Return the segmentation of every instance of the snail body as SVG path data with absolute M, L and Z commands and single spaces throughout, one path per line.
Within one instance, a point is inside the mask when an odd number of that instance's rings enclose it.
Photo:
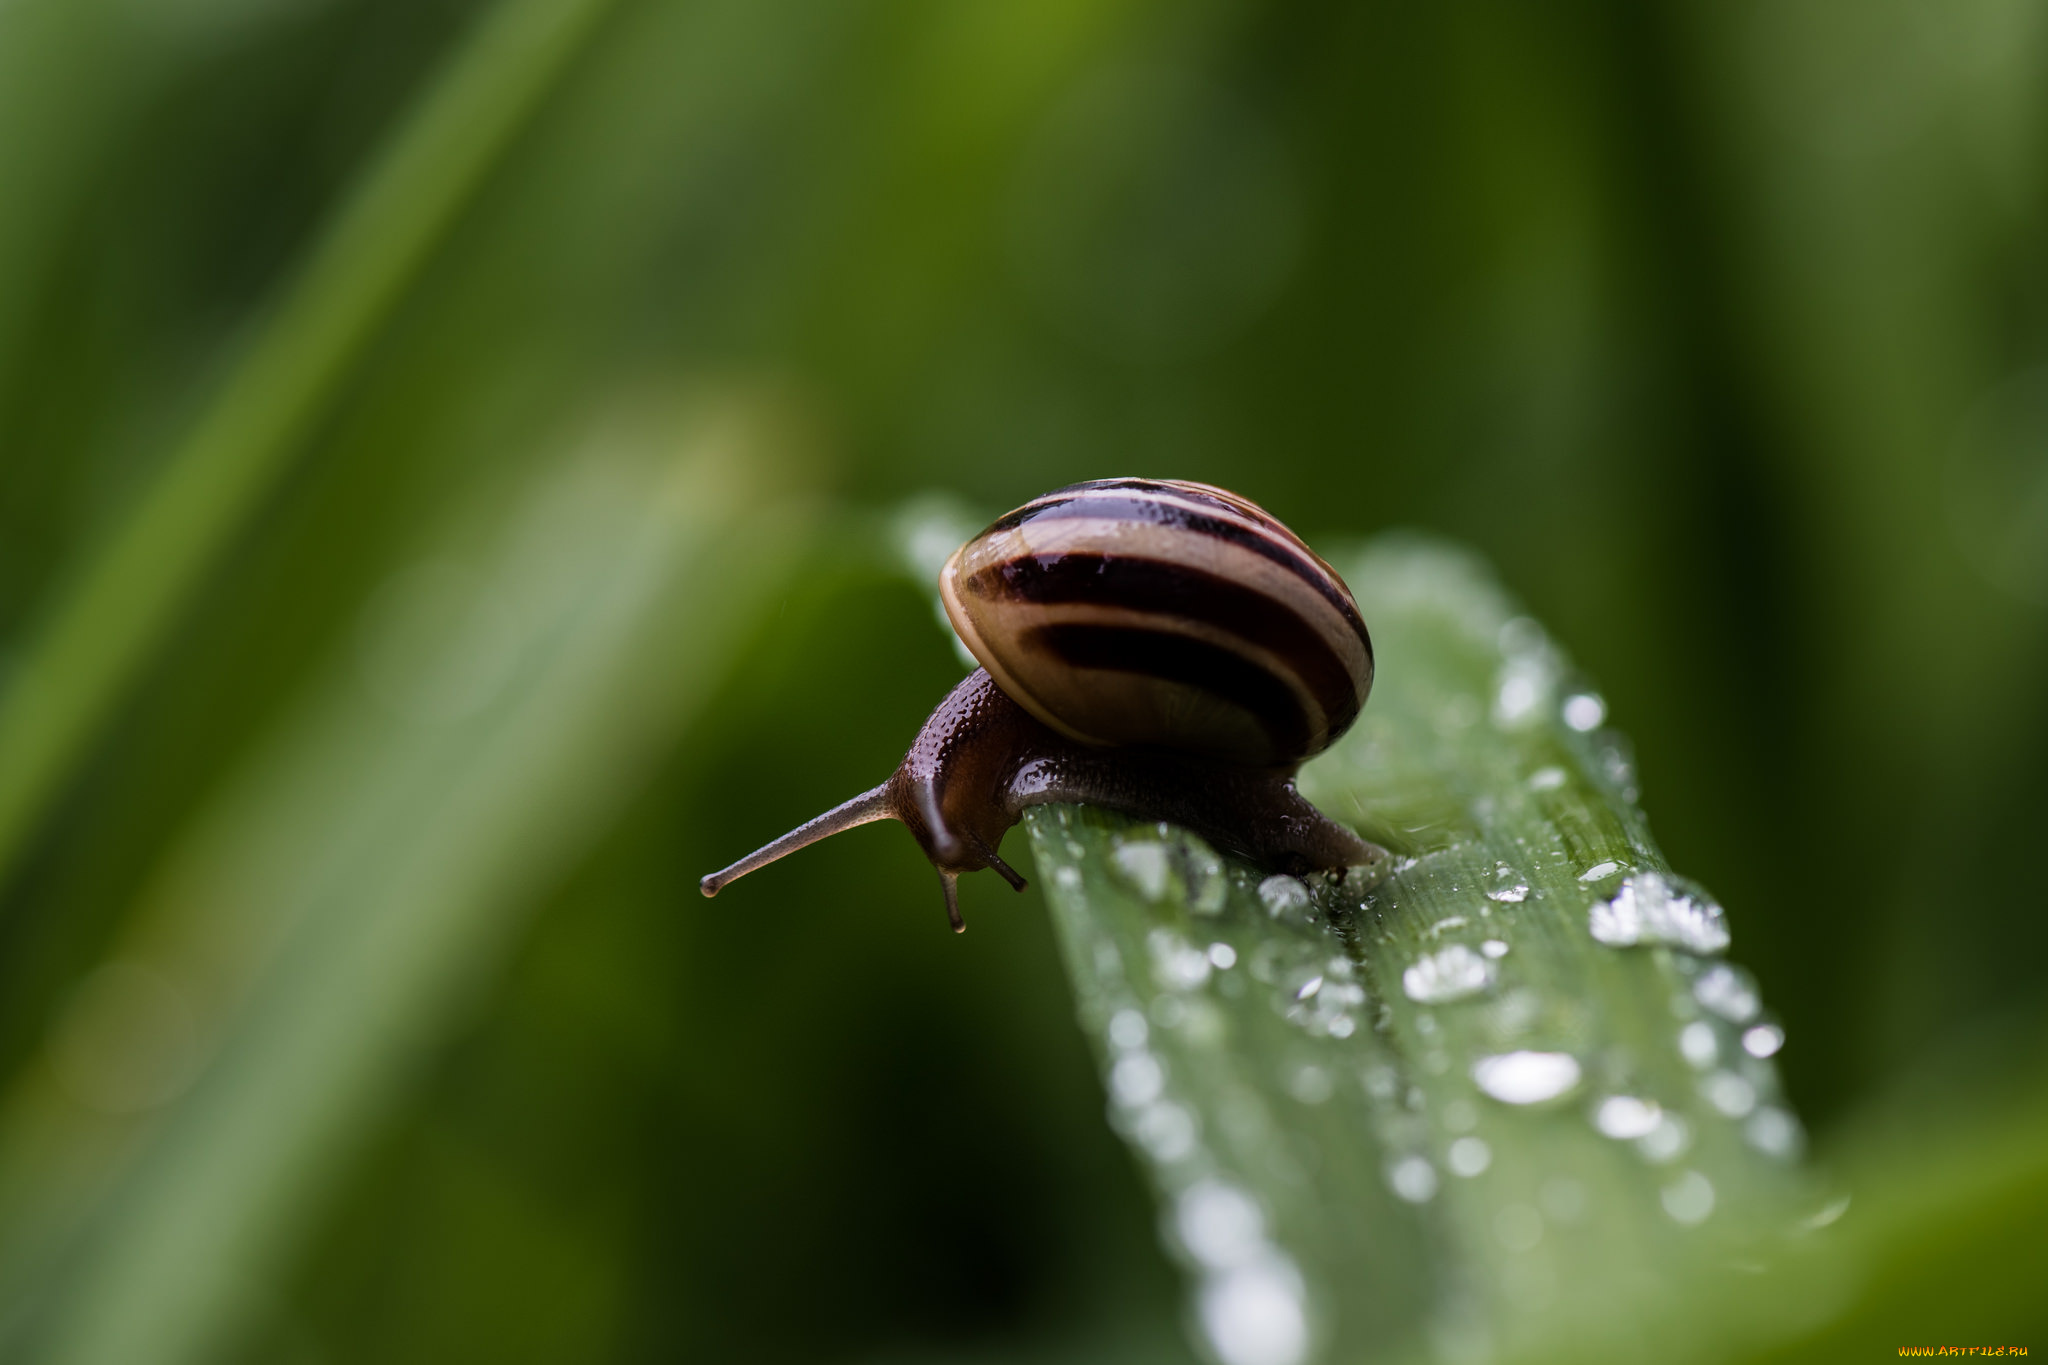
M 1332 744 L 1355 720 L 1371 688 L 1374 658 L 1365 626 L 1342 579 L 1281 523 L 1247 500 L 1208 484 L 1115 478 L 1058 489 L 1007 514 L 957 550 L 940 575 L 941 600 L 958 634 L 981 665 L 938 705 L 891 778 L 700 882 L 707 897 L 738 877 L 842 829 L 889 818 L 906 824 L 940 874 L 950 922 L 958 929 L 957 878 L 990 867 L 1021 891 L 1025 880 L 998 856 L 1001 837 L 1032 804 L 1082 802 L 1181 825 L 1272 870 L 1296 874 L 1369 862 L 1382 851 L 1316 810 L 1293 786 L 1300 763 Z

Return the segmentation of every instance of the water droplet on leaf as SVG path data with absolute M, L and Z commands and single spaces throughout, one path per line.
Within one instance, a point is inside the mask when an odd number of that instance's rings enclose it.
M 1731 941 L 1721 907 L 1703 894 L 1680 888 L 1661 872 L 1647 871 L 1630 876 L 1610 899 L 1593 905 L 1589 913 L 1589 931 L 1597 941 L 1615 947 L 1649 944 L 1666 944 L 1702 954 L 1720 953 Z M 1580 877 L 1586 881 L 1597 868 Z
M 1429 1004 L 1446 1003 L 1466 998 L 1487 989 L 1493 982 L 1496 969 L 1490 961 L 1462 945 L 1452 945 L 1434 953 L 1426 954 L 1404 970 L 1402 978 L 1404 992 L 1410 999 Z
M 1709 1068 L 1717 1061 L 1719 1053 L 1718 1043 L 1713 1026 L 1703 1021 L 1696 1021 L 1685 1026 L 1679 1033 L 1679 1048 L 1681 1053 L 1690 1064 L 1699 1069 Z
M 1597 728 L 1605 720 L 1606 708 L 1603 700 L 1597 695 L 1582 693 L 1569 697 L 1564 704 L 1563 715 L 1565 722 L 1571 729 L 1583 733 Z
M 1746 974 L 1731 966 L 1719 964 L 1701 974 L 1694 982 L 1693 993 L 1701 1005 L 1734 1023 L 1747 1023 L 1759 1013 L 1761 1005 L 1756 989 Z
M 1742 1037 L 1742 1046 L 1750 1056 L 1762 1059 L 1775 1055 L 1782 1047 L 1785 1041 L 1785 1034 L 1783 1028 L 1773 1023 L 1757 1024 L 1745 1031 Z
M 1468 1178 L 1475 1177 L 1483 1172 L 1490 1166 L 1492 1157 L 1491 1149 L 1485 1141 L 1475 1136 L 1466 1136 L 1451 1142 L 1447 1152 L 1447 1165 L 1453 1174 Z
M 1147 841 L 1122 843 L 1112 854 L 1112 865 L 1119 877 L 1149 901 L 1158 902 L 1166 896 L 1169 886 L 1168 850 L 1162 843 Z
M 1270 915 L 1276 918 L 1295 916 L 1306 910 L 1310 903 L 1310 895 L 1307 888 L 1297 879 L 1282 874 L 1265 878 L 1258 887 L 1258 895 Z
M 1594 1124 L 1602 1134 L 1620 1141 L 1645 1137 L 1657 1129 L 1663 1117 L 1662 1107 L 1653 1101 L 1630 1096 L 1617 1095 L 1604 1098 L 1595 1112 Z
M 1576 1059 L 1566 1052 L 1518 1051 L 1480 1059 L 1473 1066 L 1474 1079 L 1484 1093 L 1501 1102 L 1518 1105 L 1534 1104 L 1556 1099 L 1576 1087 L 1581 1077 L 1581 1069 Z
M 1675 1221 L 1688 1226 L 1700 1224 L 1711 1214 L 1715 1203 L 1715 1192 L 1711 1181 L 1699 1171 L 1686 1171 L 1661 1191 L 1661 1199 L 1666 1211 Z
M 1426 1158 L 1418 1155 L 1410 1155 L 1392 1163 L 1387 1170 L 1387 1179 L 1389 1186 L 1397 1196 L 1408 1202 L 1418 1204 L 1426 1202 L 1434 1196 L 1438 1187 L 1437 1171 Z

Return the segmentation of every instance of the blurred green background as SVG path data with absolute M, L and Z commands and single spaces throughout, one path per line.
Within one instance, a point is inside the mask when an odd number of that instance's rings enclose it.
M 1038 900 L 974 878 L 957 940 L 912 841 L 882 830 L 833 841 L 706 904 L 695 877 L 884 776 L 959 666 L 890 548 L 904 500 L 942 493 L 971 522 L 1066 481 L 1126 473 L 1212 480 L 1254 497 L 1325 549 L 1387 526 L 1420 525 L 1473 542 L 1604 688 L 1672 863 L 1715 889 L 1788 1032 L 1785 1083 L 1821 1144 L 1906 1079 L 1989 1058 L 2038 1031 L 2048 959 L 2041 832 L 2048 823 L 2048 6 L 2023 0 L 1490 5 L 644 0 L 11 0 L 0 12 L 0 1353 L 64 1360 L 1180 1360 L 1176 1292 L 1137 1172 L 1112 1135 Z

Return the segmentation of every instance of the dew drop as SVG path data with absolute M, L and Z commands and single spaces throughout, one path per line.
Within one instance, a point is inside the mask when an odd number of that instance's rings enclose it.
M 1258 887 L 1258 895 L 1270 915 L 1277 918 L 1298 914 L 1306 909 L 1310 902 L 1310 893 L 1304 884 L 1295 878 L 1283 875 L 1275 875 L 1265 879 Z
M 1729 1118 L 1740 1118 L 1750 1113 L 1756 1105 L 1755 1087 L 1747 1080 L 1733 1072 L 1717 1071 L 1701 1082 L 1702 1093 L 1717 1111 Z
M 1176 1224 L 1181 1242 L 1194 1258 L 1210 1269 L 1226 1269 L 1256 1260 L 1265 1245 L 1264 1215 L 1255 1199 L 1240 1188 L 1211 1178 L 1196 1183 L 1183 1192 L 1176 1202 Z
M 1602 746 L 1599 756 L 1602 770 L 1608 779 L 1619 791 L 1624 800 L 1632 803 L 1639 799 L 1640 792 L 1634 780 L 1634 768 L 1618 737 L 1610 734 Z
M 1324 1103 L 1331 1097 L 1334 1087 L 1328 1072 L 1319 1066 L 1307 1065 L 1298 1069 L 1288 1083 L 1289 1093 L 1299 1102 L 1312 1106 Z
M 1501 673 L 1493 705 L 1493 720 L 1503 728 L 1521 728 L 1538 716 L 1551 696 L 1554 680 L 1546 657 L 1541 651 L 1511 658 Z
M 1605 1098 L 1595 1111 L 1594 1124 L 1603 1135 L 1620 1140 L 1632 1140 L 1646 1137 L 1659 1128 L 1664 1112 L 1656 1102 L 1631 1096 L 1616 1095 Z
M 1447 1165 L 1453 1174 L 1467 1178 L 1475 1177 L 1483 1172 L 1490 1166 L 1492 1158 L 1491 1149 L 1484 1140 L 1475 1136 L 1465 1136 L 1457 1139 L 1450 1144 L 1447 1153 Z
M 1798 1120 L 1786 1110 L 1773 1106 L 1761 1106 L 1752 1114 L 1744 1127 L 1744 1135 L 1750 1145 L 1769 1156 L 1781 1159 L 1795 1158 L 1804 1147 L 1804 1135 Z
M 1686 1171 L 1661 1191 L 1661 1199 L 1666 1212 L 1677 1222 L 1688 1226 L 1700 1224 L 1711 1214 L 1715 1203 L 1715 1191 L 1709 1179 L 1699 1171 Z
M 1486 958 L 1497 960 L 1505 956 L 1510 950 L 1509 944 L 1503 940 L 1495 939 L 1489 939 L 1482 942 L 1481 951 Z
M 1473 1065 L 1473 1078 L 1483 1092 L 1501 1102 L 1518 1105 L 1534 1104 L 1556 1099 L 1576 1087 L 1581 1077 L 1581 1066 L 1571 1054 L 1558 1052 L 1517 1051 L 1481 1059 Z
M 1291 1264 L 1269 1250 L 1264 1258 L 1208 1278 L 1201 1292 L 1199 1314 L 1207 1340 L 1222 1365 L 1295 1365 L 1305 1357 L 1309 1343 L 1302 1285 Z
M 1206 955 L 1211 964 L 1219 970 L 1228 970 L 1236 964 L 1237 958 L 1236 950 L 1229 944 L 1220 942 L 1210 944 Z
M 1111 1094 L 1119 1104 L 1131 1108 L 1140 1108 L 1158 1098 L 1163 1091 L 1164 1073 L 1159 1061 L 1150 1052 L 1134 1051 L 1119 1059 L 1112 1068 L 1110 1082 Z
M 1613 860 L 1605 860 L 1590 867 L 1580 874 L 1578 880 L 1582 882 L 1595 882 L 1613 875 L 1621 870 L 1621 864 Z
M 1527 784 L 1531 791 L 1542 792 L 1556 790 L 1563 787 L 1568 779 L 1564 769 L 1554 765 L 1540 768 L 1531 775 Z
M 1123 843 L 1113 852 L 1112 865 L 1120 879 L 1135 889 L 1149 901 L 1158 902 L 1166 896 L 1169 885 L 1169 852 L 1165 845 L 1151 840 Z
M 1720 953 L 1731 941 L 1721 907 L 1709 898 L 1678 889 L 1663 873 L 1647 871 L 1630 876 L 1610 899 L 1594 904 L 1589 913 L 1588 929 L 1598 942 L 1617 947 L 1650 944 L 1666 944 L 1702 954 Z M 1592 878 L 1598 867 L 1581 876 L 1582 882 Z
M 1483 893 L 1488 900 L 1498 903 L 1512 904 L 1521 902 L 1527 898 L 1530 889 L 1527 883 L 1516 876 L 1514 869 L 1504 862 L 1497 862 L 1495 873 L 1496 887 Z
M 1704 1070 L 1714 1065 L 1718 1058 L 1719 1050 L 1715 1032 L 1711 1025 L 1703 1021 L 1695 1021 L 1682 1028 L 1678 1039 L 1680 1052 L 1691 1065 Z
M 1701 1005 L 1724 1018 L 1738 1024 L 1746 1023 L 1755 1018 L 1761 1007 L 1757 992 L 1744 973 L 1731 966 L 1719 964 L 1701 974 L 1694 982 L 1693 993 Z
M 1075 867 L 1063 865 L 1055 870 L 1054 879 L 1056 885 L 1066 890 L 1073 890 L 1081 886 L 1083 879 L 1079 869 Z
M 1673 1114 L 1665 1112 L 1654 1129 L 1637 1141 L 1637 1148 L 1649 1160 L 1660 1163 L 1673 1160 L 1690 1146 L 1690 1132 L 1684 1122 Z
M 1742 1046 L 1750 1056 L 1761 1059 L 1772 1057 L 1784 1046 L 1785 1034 L 1783 1028 L 1773 1023 L 1762 1023 L 1749 1028 L 1742 1036 Z
M 1520 615 L 1510 619 L 1500 626 L 1496 635 L 1496 645 L 1501 653 L 1510 657 L 1541 655 L 1547 646 L 1547 637 L 1540 623 L 1532 616 Z
M 1204 841 L 1188 836 L 1180 848 L 1180 863 L 1186 884 L 1189 909 L 1196 914 L 1211 915 L 1220 913 L 1227 901 L 1229 884 L 1222 859 Z
M 1192 945 L 1169 929 L 1153 929 L 1147 939 L 1155 978 L 1163 985 L 1176 989 L 1191 990 L 1200 987 L 1207 981 L 1212 969 L 1211 962 L 1205 951 Z
M 1424 1156 L 1410 1155 L 1391 1163 L 1386 1172 L 1388 1185 L 1397 1196 L 1408 1202 L 1418 1204 L 1425 1203 L 1435 1195 L 1438 1187 L 1438 1177 L 1434 1167 Z
M 1505 992 L 1489 1011 L 1489 1025 L 1494 1036 L 1502 1040 L 1512 1040 L 1526 1035 L 1542 1013 L 1542 998 L 1532 990 L 1523 988 Z
M 1135 1136 L 1151 1157 L 1162 1164 L 1172 1164 L 1190 1155 L 1195 1150 L 1197 1131 L 1194 1120 L 1187 1110 L 1175 1104 L 1163 1102 L 1150 1105 L 1141 1111 L 1133 1126 Z
M 1404 970 L 1402 980 L 1404 993 L 1411 999 L 1426 1004 L 1446 1003 L 1466 998 L 1485 990 L 1493 983 L 1496 970 L 1492 962 L 1462 945 L 1451 945 L 1434 953 L 1426 954 Z
M 1603 700 L 1597 695 L 1582 693 L 1568 697 L 1563 708 L 1563 719 L 1570 728 L 1581 733 L 1596 729 L 1605 720 L 1606 708 Z
M 1119 1049 L 1128 1050 L 1144 1047 L 1149 1035 L 1149 1029 L 1143 1014 L 1134 1009 L 1126 1008 L 1117 1011 L 1110 1020 L 1108 1031 L 1111 1042 Z

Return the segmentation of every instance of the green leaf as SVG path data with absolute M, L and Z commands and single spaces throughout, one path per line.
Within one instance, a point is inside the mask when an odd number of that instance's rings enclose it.
M 1100 1046 L 1113 1122 L 1139 1152 L 1161 1194 L 1167 1244 L 1192 1272 L 1194 1327 L 1225 1365 L 1422 1353 L 1471 1360 L 1571 1336 L 1584 1351 L 1639 1349 L 1640 1322 L 1697 1295 L 1703 1281 L 1767 1254 L 1815 1200 L 1795 1162 L 1804 1139 L 1767 1058 L 1781 1040 L 1746 973 L 1724 961 L 1726 919 L 1707 893 L 1671 873 L 1637 808 L 1628 746 L 1538 624 L 1518 612 L 1471 555 L 1435 542 L 1397 537 L 1339 561 L 1373 631 L 1382 668 L 1366 715 L 1340 745 L 1304 771 L 1303 791 L 1392 850 L 1384 865 L 1308 882 L 1261 876 L 1182 832 L 1080 807 L 1034 810 L 1027 821 L 1087 1028 Z

